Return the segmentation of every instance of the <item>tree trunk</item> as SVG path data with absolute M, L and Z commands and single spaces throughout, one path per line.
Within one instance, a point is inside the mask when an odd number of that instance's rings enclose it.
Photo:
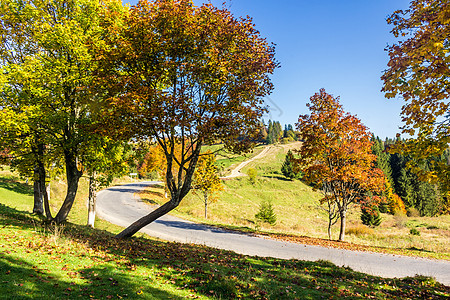
M 330 241 L 331 239 L 331 232 L 332 222 L 333 221 L 329 220 L 328 227 L 328 235 Z
M 205 212 L 205 219 L 207 219 L 207 208 L 208 200 L 208 196 L 207 192 L 204 192 L 204 196 Z
M 41 193 L 40 189 L 39 172 L 39 168 L 37 164 L 36 164 L 34 168 L 34 182 L 33 186 L 34 194 L 34 200 L 33 213 L 38 215 L 42 215 L 44 214 L 43 197 L 43 193 Z
M 53 219 L 50 208 L 48 195 L 45 182 L 46 182 L 46 172 L 44 163 L 43 159 L 44 153 L 44 145 L 40 143 L 37 147 L 38 154 L 37 165 L 38 163 L 39 185 L 39 191 L 43 197 L 44 207 L 45 212 L 47 220 L 51 220 Z
M 68 187 L 67 188 L 67 193 L 64 202 L 54 220 L 58 224 L 59 224 L 65 221 L 69 213 L 74 202 L 78 187 L 79 180 L 82 174 L 82 172 L 78 170 L 76 158 L 76 155 L 69 151 L 65 151 L 64 156 L 65 156 L 66 174 Z
M 160 207 L 153 211 L 149 214 L 143 217 L 136 221 L 114 237 L 119 238 L 128 238 L 132 236 L 142 228 L 147 225 L 151 223 L 160 217 L 166 214 L 174 209 L 178 206 L 179 202 L 172 199 Z
M 341 219 L 340 226 L 339 241 L 344 241 L 345 237 L 345 233 L 346 217 L 346 210 L 342 210 L 340 214 L 341 217 L 339 218 Z
M 92 227 L 93 229 L 94 227 L 96 211 L 96 207 L 97 189 L 97 184 L 95 178 L 95 174 L 94 174 L 89 177 L 89 187 L 88 208 L 88 218 L 87 225 Z

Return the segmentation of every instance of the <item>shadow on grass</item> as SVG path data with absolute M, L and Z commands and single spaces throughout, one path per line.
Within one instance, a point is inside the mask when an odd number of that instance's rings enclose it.
M 0 188 L 6 189 L 17 193 L 28 195 L 33 195 L 33 189 L 30 185 L 21 183 L 11 179 L 0 178 Z
M 92 250 L 88 256 L 97 263 L 93 266 L 82 266 L 70 272 L 83 283 L 74 284 L 68 275 L 61 278 L 52 275 L 34 274 L 36 267 L 7 256 L 1 259 L 0 281 L 2 290 L 5 286 L 12 295 L 16 289 L 29 287 L 27 292 L 35 296 L 48 294 L 52 298 L 62 297 L 73 298 L 81 297 L 103 299 L 123 297 L 134 298 L 171 299 L 180 297 L 157 287 L 163 285 L 189 294 L 214 298 L 231 299 L 237 298 L 276 299 L 357 298 L 401 299 L 406 298 L 444 298 L 450 295 L 450 289 L 428 278 L 392 279 L 384 279 L 353 271 L 349 268 L 340 268 L 327 261 L 310 262 L 304 261 L 251 257 L 203 246 L 159 241 L 142 237 L 123 240 L 114 239 L 111 233 L 79 225 L 67 224 L 63 233 L 64 237 Z M 0 219 L 15 219 L 24 213 L 6 208 L 3 204 L 0 208 Z M 6 279 L 13 271 L 18 273 L 24 282 L 22 286 L 17 285 L 17 279 Z M 84 256 L 82 253 L 74 251 L 70 257 Z M 10 267 L 16 268 L 5 275 Z M 24 299 L 32 299 L 25 294 Z
M 147 298 L 150 294 L 152 299 L 182 299 L 180 297 L 153 287 L 147 286 L 143 287 L 141 282 L 136 282 L 133 276 L 129 276 L 126 272 L 121 272 L 111 266 L 103 268 L 87 268 L 81 269 L 76 272 L 67 271 L 69 276 L 60 277 L 44 266 L 31 264 L 28 262 L 9 255 L 2 255 L 0 258 L 0 299 L 91 299 L 106 299 L 129 298 L 133 299 L 140 298 Z M 81 278 L 82 282 L 75 283 L 75 278 Z
M 272 179 L 278 179 L 278 180 L 291 182 L 295 180 L 292 180 L 282 175 L 276 174 L 266 174 L 261 176 L 262 177 Z

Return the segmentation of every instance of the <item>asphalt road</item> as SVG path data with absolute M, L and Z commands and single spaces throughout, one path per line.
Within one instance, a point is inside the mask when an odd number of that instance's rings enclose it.
M 169 241 L 199 244 L 234 251 L 241 254 L 264 257 L 271 257 L 285 259 L 295 259 L 312 261 L 321 260 L 327 260 L 339 266 L 347 266 L 356 271 L 389 278 L 419 275 L 431 276 L 441 283 L 450 286 L 450 262 L 375 253 L 352 251 L 291 243 L 267 239 L 249 234 L 233 232 L 209 226 L 198 224 L 167 215 L 144 227 L 140 232 Z M 97 214 L 102 218 L 112 223 L 126 227 L 139 218 L 147 214 L 152 210 L 151 206 L 142 202 L 134 193 L 155 182 L 142 182 L 109 188 L 98 193 L 97 204 Z

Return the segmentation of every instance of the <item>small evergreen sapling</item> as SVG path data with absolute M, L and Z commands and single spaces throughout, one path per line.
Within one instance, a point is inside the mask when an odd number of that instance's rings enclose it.
M 259 211 L 255 216 L 255 218 L 263 222 L 269 223 L 271 225 L 275 225 L 276 223 L 276 216 L 274 212 L 273 207 L 271 202 L 266 200 L 263 200 L 260 205 Z

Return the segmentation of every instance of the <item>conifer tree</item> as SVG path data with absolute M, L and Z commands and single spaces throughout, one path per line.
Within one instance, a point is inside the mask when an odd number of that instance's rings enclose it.
M 376 227 L 380 225 L 382 220 L 381 217 L 380 212 L 377 205 L 372 205 L 374 206 L 361 206 L 361 219 L 363 224 L 367 226 Z
M 291 150 L 290 149 L 286 155 L 285 160 L 282 165 L 281 171 L 285 177 L 286 177 L 292 180 L 293 179 L 297 179 L 301 178 L 301 172 L 297 170 L 298 171 L 295 171 L 294 166 L 294 158 L 293 154 Z

